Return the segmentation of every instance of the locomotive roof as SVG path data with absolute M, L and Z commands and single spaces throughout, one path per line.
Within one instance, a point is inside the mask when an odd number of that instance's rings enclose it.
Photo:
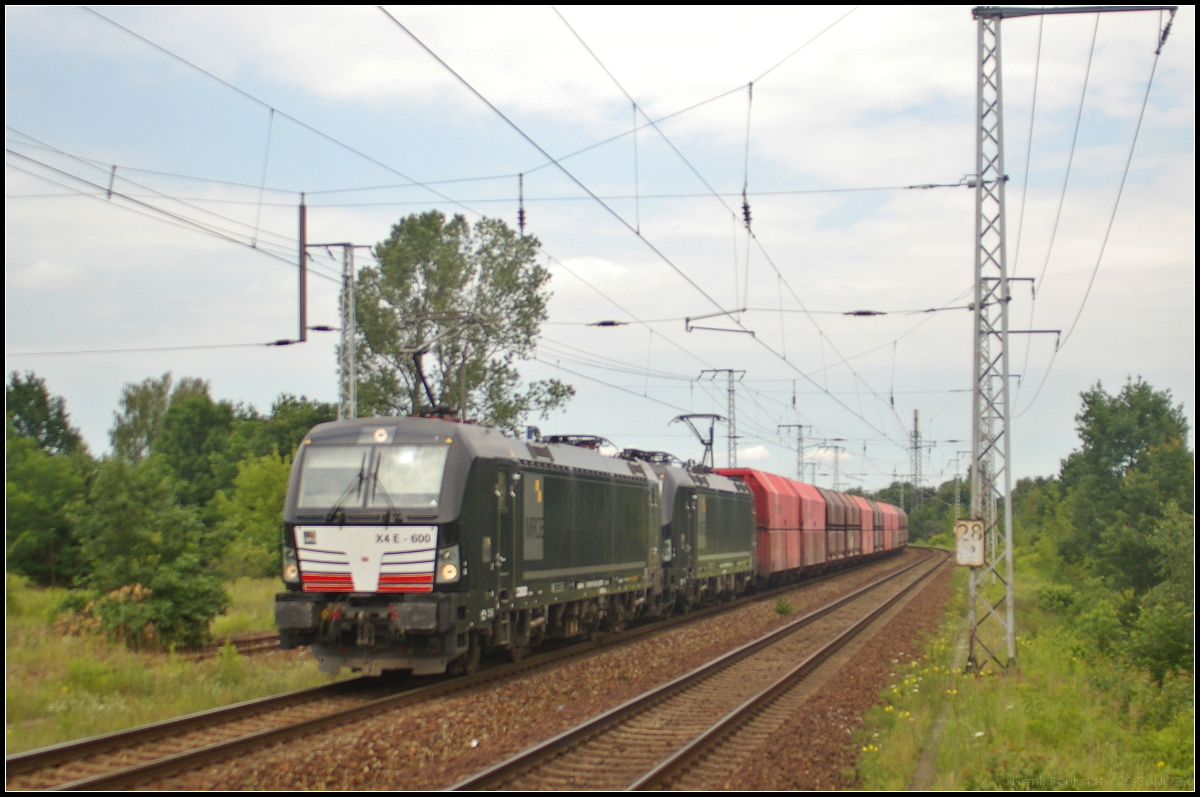
M 599 451 L 574 445 L 515 439 L 492 427 L 431 418 L 399 416 L 348 419 L 321 424 L 313 428 L 307 437 L 315 444 L 375 444 L 377 431 L 382 430 L 386 433 L 383 443 L 429 443 L 450 441 L 465 447 L 472 458 L 501 459 L 599 472 L 628 477 L 651 479 L 649 466 L 633 468 L 629 461 L 603 455 Z
M 684 467 L 660 463 L 651 463 L 650 467 L 658 474 L 662 488 L 662 499 L 660 503 L 661 521 L 664 526 L 672 522 L 676 491 L 681 487 L 706 488 L 720 492 L 749 492 L 743 483 L 716 473 L 702 473 L 690 471 Z

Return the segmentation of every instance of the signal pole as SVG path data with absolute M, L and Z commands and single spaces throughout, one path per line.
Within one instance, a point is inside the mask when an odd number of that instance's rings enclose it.
M 911 445 L 912 478 L 913 486 L 913 507 L 915 511 L 920 509 L 922 503 L 920 487 L 922 481 L 921 438 L 919 428 L 919 410 L 913 409 L 913 429 L 910 435 Z
M 342 389 L 339 405 L 339 418 L 357 418 L 357 348 L 355 298 L 355 280 L 354 245 L 346 245 L 343 249 L 343 286 L 341 307 L 342 311 L 340 356 L 339 360 Z
M 340 298 L 341 336 L 338 359 L 339 397 L 337 416 L 339 420 L 357 417 L 357 345 L 355 291 L 356 274 L 354 258 L 354 249 L 359 248 L 371 249 L 366 245 L 357 245 L 348 242 L 304 244 L 306 247 L 341 248 L 343 255 L 343 271 L 342 290 Z
M 728 446 L 727 467 L 737 468 L 737 454 L 736 447 L 738 438 L 736 423 L 736 402 L 735 381 L 745 374 L 745 370 L 725 369 L 706 369 L 701 371 L 701 376 L 708 374 L 715 376 L 722 373 L 726 374 L 728 382 L 727 392 L 728 414 Z
M 982 566 L 972 566 L 968 586 L 968 619 L 971 633 L 967 668 L 980 671 L 992 663 L 1003 669 L 1014 663 L 1016 654 L 1013 579 L 1011 476 L 1011 427 L 1008 306 L 1011 299 L 1006 259 L 1005 183 L 1001 51 L 1001 22 L 1007 18 L 1045 15 L 1158 10 L 1170 11 L 1172 20 L 1177 6 L 1127 6 L 1046 8 L 980 7 L 971 11 L 977 23 L 976 172 L 968 185 L 976 189 L 972 470 L 971 475 L 971 519 L 983 522 L 985 541 Z M 1004 586 L 1003 596 L 983 595 L 980 587 L 989 575 Z M 990 620 L 1004 641 L 984 629 Z M 1160 51 L 1171 25 L 1169 21 L 1158 42 Z
M 804 455 L 804 439 L 803 435 L 804 425 L 794 424 L 784 424 L 777 427 L 779 430 L 793 428 L 796 430 L 797 475 L 797 480 L 802 481 L 804 477 L 805 458 Z

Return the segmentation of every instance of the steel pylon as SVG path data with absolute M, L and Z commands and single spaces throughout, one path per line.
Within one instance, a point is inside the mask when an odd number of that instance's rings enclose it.
M 974 183 L 976 194 L 975 294 L 972 515 L 985 523 L 984 565 L 970 569 L 968 607 L 971 636 L 967 666 L 979 670 L 992 663 L 1004 669 L 1014 661 L 1016 653 L 1014 626 L 1010 446 L 1010 391 L 1008 344 L 1009 330 L 1008 307 L 1011 296 L 1008 283 L 1005 225 L 1005 185 L 1007 178 L 1004 167 L 1001 52 L 1002 9 L 976 8 L 973 12 L 978 22 L 977 144 Z
M 339 350 L 339 391 L 338 420 L 357 417 L 358 404 L 357 399 L 357 346 L 355 296 L 355 279 L 354 246 L 346 243 L 343 247 L 343 286 L 341 294 L 341 340 Z

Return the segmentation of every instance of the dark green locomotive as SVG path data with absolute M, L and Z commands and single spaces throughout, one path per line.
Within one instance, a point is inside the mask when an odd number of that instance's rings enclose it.
M 514 440 L 494 429 L 436 419 L 395 417 L 341 421 L 315 426 L 297 451 L 284 512 L 283 573 L 288 591 L 277 596 L 276 618 L 284 648 L 310 643 L 323 671 L 336 671 L 344 666 L 370 674 L 399 669 L 425 674 L 476 667 L 482 651 L 503 647 L 516 659 L 546 638 L 566 638 L 619 629 L 627 623 L 741 587 L 750 576 L 753 523 L 751 501 L 745 486 L 720 476 L 689 476 L 684 469 L 600 455 L 583 437 L 573 444 Z

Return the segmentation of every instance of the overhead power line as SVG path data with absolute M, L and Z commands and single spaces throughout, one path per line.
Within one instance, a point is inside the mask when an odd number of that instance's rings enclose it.
M 749 238 L 755 243 L 777 276 L 780 285 L 785 287 L 802 310 L 806 310 L 805 305 L 752 229 L 750 209 L 747 197 L 748 177 L 749 129 L 749 110 L 747 120 L 746 149 L 746 178 L 741 196 L 743 200 L 741 224 L 745 229 Z M 657 124 L 650 123 L 664 141 L 708 191 L 710 195 L 716 198 L 731 216 L 736 226 L 739 220 L 734 210 L 725 202 L 723 197 L 707 180 Z M 556 13 L 570 31 L 617 87 L 620 92 L 637 108 L 636 101 L 560 12 L 555 9 Z M 890 401 L 886 403 L 882 396 L 853 368 L 830 339 L 830 345 L 841 361 L 850 371 L 856 383 L 862 383 L 878 402 L 889 407 L 899 427 L 903 429 L 903 424 Z M 758 340 L 759 344 L 766 347 L 799 373 L 799 369 L 792 365 L 786 356 L 786 352 L 775 352 L 762 341 Z M 822 339 L 828 339 L 823 330 L 812 316 L 808 315 L 810 321 Z M 837 24 L 836 21 L 792 54 L 798 51 Z M 746 253 L 745 278 L 748 284 L 749 274 L 749 248 Z M 753 81 L 745 85 L 752 100 L 753 94 Z M 860 411 L 856 415 L 867 422 L 860 405 Z M 930 184 L 920 188 L 946 187 Z M 779 309 L 781 316 L 781 333 L 782 331 L 782 305 Z M 735 261 L 735 283 L 737 266 Z M 964 181 L 959 180 L 958 185 L 962 185 Z M 839 21 L 849 15 L 845 14 Z M 640 235 L 640 229 L 635 231 Z M 740 326 L 742 325 L 730 316 Z M 749 331 L 742 327 L 742 331 Z
M 964 182 L 897 186 L 887 186 L 759 191 L 750 191 L 745 195 L 753 197 L 790 196 L 858 192 L 895 191 L 942 188 L 965 188 Z M 459 201 L 466 203 L 486 204 L 490 203 L 513 204 L 522 199 L 526 202 L 560 202 L 593 201 L 591 196 L 577 196 L 474 197 L 464 198 Z M 176 196 L 157 191 L 155 195 L 182 201 L 227 204 L 262 205 L 266 207 L 295 207 L 296 202 L 278 202 L 212 197 Z M 326 207 L 377 207 L 400 206 L 427 206 L 430 200 L 379 200 L 367 202 L 307 202 L 309 208 Z M 643 199 L 692 199 L 713 197 L 712 193 L 670 193 L 672 194 L 598 195 L 600 199 L 612 201 Z M 57 196 L 52 194 L 14 194 L 5 198 L 33 198 Z M 345 192 L 376 190 L 372 187 L 359 189 L 355 188 L 337 189 Z M 741 193 L 724 192 L 717 195 L 724 197 L 741 197 Z M 130 167 L 120 167 L 124 171 L 148 171 L 134 169 Z M 230 184 L 255 189 L 259 187 L 232 183 Z M 71 155 L 70 157 L 82 160 L 90 160 Z M 396 188 L 414 187 L 405 185 Z
M 675 272 L 722 313 L 728 312 L 724 307 L 633 226 L 585 185 L 485 97 L 469 82 L 383 7 L 379 6 L 381 12 L 454 77 L 460 83 L 497 115 L 520 136 L 543 156 L 553 161 L 562 173 L 590 196 L 614 218 L 636 236 Z M 799 375 L 808 380 L 815 386 L 821 386 L 763 340 L 754 335 L 753 340 L 788 365 Z M 877 427 L 860 412 L 856 412 L 835 396 L 828 394 L 833 401 L 877 432 L 890 438 L 887 433 Z M 748 332 L 739 322 L 734 319 L 734 323 Z M 903 447 L 903 443 L 892 441 L 898 446 Z
M 136 38 L 173 59 L 223 85 L 247 99 L 276 114 L 283 117 L 316 135 L 370 162 L 379 167 L 429 191 L 440 198 L 477 215 L 482 215 L 472 209 L 368 154 L 283 111 L 190 61 L 109 18 L 89 7 L 83 5 L 84 9 L 102 20 Z
M 57 154 L 108 175 L 109 183 L 107 188 L 90 195 L 110 200 L 116 192 L 125 199 L 147 198 L 160 199 L 177 203 L 223 222 L 243 228 L 248 232 L 241 232 L 217 226 L 209 222 L 192 221 L 207 228 L 219 231 L 230 236 L 246 238 L 252 248 L 261 249 L 267 246 L 248 233 L 254 226 L 235 218 L 194 205 L 185 198 L 175 197 L 117 174 L 117 165 L 95 163 L 90 159 L 86 159 L 39 140 L 7 124 L 5 128 L 35 143 L 13 142 L 21 146 L 32 147 Z M 268 231 L 268 235 L 278 242 L 272 246 L 277 254 L 281 251 L 289 253 L 293 251 L 293 240 L 290 236 Z M 147 194 L 134 194 L 127 191 L 113 192 L 117 179 L 153 193 Z M 159 207 L 159 212 L 172 213 Z M 188 218 L 176 213 L 177 218 Z M 38 163 L 44 162 L 31 159 Z
M 778 62 L 754 79 L 751 83 L 759 82 L 772 72 L 794 56 L 806 48 L 831 29 L 836 26 L 860 8 L 862 6 L 855 6 L 847 12 Z
M 270 342 L 192 345 L 186 346 L 152 347 L 111 349 L 89 350 L 71 350 L 28 352 L 6 352 L 5 357 L 38 356 L 77 355 L 160 352 L 171 351 L 204 350 L 243 348 L 281 347 L 298 343 L 294 340 L 278 340 Z
M 236 92 L 240 95 L 285 118 L 400 177 L 414 186 L 424 188 L 433 194 L 459 207 L 476 216 L 483 215 L 465 204 L 434 189 L 427 183 L 419 181 L 392 167 L 277 108 L 195 64 L 168 50 L 160 45 L 106 17 L 93 9 L 87 8 L 89 12 L 149 45 L 155 49 L 218 82 Z M 672 115 L 679 115 L 718 98 L 711 99 L 676 112 Z M 698 357 L 664 336 L 664 339 L 704 363 L 704 359 Z M 543 248 L 543 253 L 572 273 L 570 269 L 553 257 Z M 558 162 L 542 151 L 547 160 L 544 165 Z M 597 292 L 603 293 L 589 284 Z
M 92 9 L 86 8 L 89 12 L 168 56 L 218 82 L 255 103 L 291 121 L 329 141 L 408 181 L 410 186 L 422 188 L 476 216 L 483 216 L 479 212 L 459 201 L 435 189 L 430 188 L 430 184 L 417 180 L 394 168 L 279 109 L 195 64 Z M 569 268 L 552 256 L 543 248 L 543 253 L 570 273 L 583 280 Z M 672 340 L 655 332 L 669 342 L 700 361 L 706 362 Z M 678 115 L 706 103 L 702 102 L 676 112 L 672 115 Z M 583 281 L 607 299 L 612 300 L 589 283 Z M 548 161 L 543 165 L 548 165 L 555 160 L 546 155 Z M 447 180 L 442 183 L 461 182 L 467 180 Z M 181 226 L 189 227 L 194 223 L 185 221 Z M 492 178 L 465 178 L 468 179 L 494 179 Z M 245 184 L 249 189 L 257 186 Z M 74 190 L 68 186 L 61 186 Z
M 120 192 L 113 190 L 112 196 L 119 197 L 162 216 L 157 215 L 123 205 L 116 204 L 112 205 L 153 219 L 196 232 L 218 238 L 247 248 L 280 261 L 293 268 L 297 264 L 291 260 L 260 247 L 255 247 L 232 236 L 188 218 L 126 196 Z M 101 188 L 97 184 L 6 148 L 6 152 L 10 154 L 94 188 Z M 5 163 L 8 167 L 69 190 L 77 191 L 78 189 L 11 163 Z M 340 280 L 310 268 L 308 273 L 340 284 Z M 105 199 L 87 192 L 78 192 L 83 195 L 107 203 Z
M 1015 416 L 1022 417 L 1034 404 L 1046 382 L 1059 353 L 1070 338 L 1084 310 L 1104 255 L 1119 206 L 1140 132 L 1162 47 L 1170 30 L 1170 21 L 1165 29 L 1158 33 L 1158 47 L 1155 52 L 1131 142 L 1113 206 L 1093 269 L 1083 298 L 1068 329 L 1055 349 L 1035 392 L 1028 405 Z M 1175 15 L 1172 11 L 1172 22 Z

